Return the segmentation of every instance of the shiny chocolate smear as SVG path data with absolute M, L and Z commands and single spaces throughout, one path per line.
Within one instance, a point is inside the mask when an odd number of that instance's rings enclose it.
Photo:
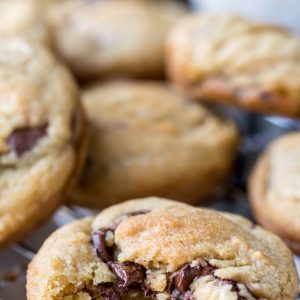
M 202 276 L 208 275 L 212 275 L 215 269 L 214 267 L 210 265 L 208 261 L 204 260 L 198 260 L 196 265 L 187 264 L 177 271 L 171 274 L 169 277 L 168 287 L 167 288 L 170 293 L 172 293 L 172 291 L 177 290 L 182 294 L 188 291 L 189 289 L 190 284 L 192 283 L 195 278 Z
M 119 281 L 122 285 L 122 287 L 127 288 L 134 287 L 138 288 L 142 286 L 146 277 L 146 269 L 142 266 L 138 264 L 131 262 L 126 262 L 122 263 L 118 262 L 108 262 L 108 265 L 111 271 L 115 274 Z
M 195 265 L 187 264 L 182 267 L 177 271 L 173 273 L 169 276 L 167 290 L 170 294 L 170 300 L 195 300 L 189 287 L 196 277 L 197 278 L 210 275 L 214 277 L 217 281 L 217 285 L 231 285 L 231 291 L 236 292 L 237 296 L 237 300 L 246 300 L 248 299 L 240 294 L 240 289 L 237 282 L 233 280 L 223 279 L 213 274 L 216 268 L 211 265 L 208 261 L 203 259 L 199 259 Z M 247 291 L 251 294 L 249 290 Z M 255 299 L 256 298 L 252 295 Z

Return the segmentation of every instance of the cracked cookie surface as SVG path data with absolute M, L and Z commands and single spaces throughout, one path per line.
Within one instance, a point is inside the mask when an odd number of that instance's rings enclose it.
M 300 117 L 300 38 L 286 30 L 268 25 L 256 23 L 241 17 L 224 15 L 195 14 L 187 18 L 175 26 L 167 40 L 167 63 L 170 77 L 180 86 L 200 100 L 217 101 L 237 105 L 247 109 L 265 113 Z
M 270 230 L 281 236 L 291 247 L 296 253 L 300 254 L 300 240 L 299 236 L 300 232 L 300 191 L 299 187 L 300 179 L 300 133 L 290 133 L 280 137 L 271 143 L 265 152 L 259 158 L 253 170 L 249 183 L 250 202 L 254 211 L 254 214 L 258 221 Z
M 58 207 L 72 183 L 77 176 L 82 164 L 86 140 L 85 125 L 82 113 L 77 89 L 71 76 L 54 58 L 43 46 L 23 38 L 4 38 L 0 44 L 0 246 L 21 238 L 26 232 L 45 219 Z
M 93 219 L 84 219 L 65 226 L 50 236 L 30 265 L 28 273 L 27 294 L 29 300 L 36 299 L 90 300 L 95 299 L 156 299 L 160 300 L 171 299 L 219 300 L 224 299 L 240 300 L 261 299 L 294 300 L 298 290 L 298 279 L 291 252 L 278 237 L 266 231 L 240 216 L 192 207 L 186 204 L 159 198 L 147 198 L 126 202 L 106 209 Z
M 235 155 L 238 137 L 237 130 L 231 121 L 218 117 L 203 106 L 189 101 L 170 86 L 163 83 L 153 82 L 125 81 L 114 81 L 96 85 L 83 91 L 82 101 L 89 121 L 91 134 L 89 152 L 85 167 L 78 186 L 71 196 L 73 202 L 82 205 L 97 208 L 103 208 L 124 200 L 154 195 L 172 198 L 189 202 L 194 202 L 207 198 L 224 180 L 229 173 Z
M 185 5 L 173 0 L 121 0 L 88 1 L 73 0 L 57 2 L 49 9 L 48 22 L 53 35 L 57 51 L 80 79 L 91 79 L 106 76 L 123 76 L 152 78 L 157 77 L 162 77 L 164 73 L 164 62 L 163 55 L 165 38 L 170 28 L 186 11 Z

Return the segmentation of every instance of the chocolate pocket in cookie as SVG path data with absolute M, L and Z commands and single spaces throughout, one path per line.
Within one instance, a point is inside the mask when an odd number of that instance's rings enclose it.
M 176 21 L 187 13 L 186 6 L 175 0 L 128 0 L 90 1 L 75 0 L 71 1 L 55 1 L 47 12 L 47 19 L 53 38 L 55 47 L 58 54 L 69 66 L 80 80 L 96 79 L 100 77 L 115 77 L 162 78 L 164 74 L 164 41 L 169 30 Z
M 14 152 L 19 156 L 20 156 L 25 152 L 31 150 L 39 140 L 47 134 L 47 125 L 41 125 L 43 126 L 16 129 L 16 130 L 12 132 L 7 141 L 7 143 Z

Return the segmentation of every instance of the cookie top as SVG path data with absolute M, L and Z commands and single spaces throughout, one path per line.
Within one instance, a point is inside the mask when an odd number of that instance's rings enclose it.
M 300 178 L 300 133 L 290 133 L 279 138 L 272 143 L 258 161 L 256 166 L 253 171 L 249 186 L 250 197 L 254 208 L 255 214 L 260 222 L 286 239 L 299 243 L 300 223 L 299 219 L 300 213 L 300 190 L 299 186 Z
M 195 201 L 207 197 L 223 180 L 228 174 L 235 155 L 238 136 L 236 128 L 232 122 L 218 117 L 202 106 L 190 101 L 170 86 L 159 82 L 121 81 L 115 81 L 98 84 L 83 91 L 83 104 L 89 120 L 91 136 L 88 157 L 79 185 L 72 195 L 72 202 L 97 208 L 102 208 L 121 201 L 133 198 L 156 195 L 188 201 Z
M 89 1 L 74 0 L 68 1 L 56 2 L 49 11 L 48 18 L 49 24 L 53 34 L 57 50 L 61 57 L 65 60 L 80 79 L 89 79 L 105 76 L 161 77 L 164 73 L 163 58 L 163 46 L 166 35 L 171 27 L 186 11 L 186 7 L 177 1 L 169 0 L 162 1 L 158 0 L 125 0 L 121 1 L 115 0 Z
M 261 112 L 292 116 L 300 116 L 300 38 L 285 30 L 267 25 L 255 23 L 241 17 L 224 15 L 196 14 L 188 17 L 177 25 L 171 32 L 167 42 L 167 52 L 168 68 L 170 76 L 176 83 L 201 100 L 213 100 L 238 105 L 247 109 Z
M 2 36 L 19 35 L 23 35 L 29 38 L 49 44 L 49 36 L 47 28 L 42 18 L 42 9 L 39 1 L 33 0 L 0 0 L 0 18 L 1 22 L 0 27 L 0 39 Z
M 41 44 L 33 42 L 23 38 L 3 38 L 0 44 L 0 245 L 14 239 L 54 210 L 61 201 L 61 197 L 81 164 L 80 159 L 82 150 L 84 126 L 80 105 L 78 99 L 78 91 L 70 75 Z
M 147 198 L 123 203 L 106 209 L 94 219 L 87 219 L 75 222 L 60 229 L 47 240 L 29 267 L 27 291 L 28 299 L 97 299 L 101 296 L 107 299 L 120 299 L 126 295 L 130 297 L 139 292 L 144 292 L 144 298 L 139 293 L 137 299 L 170 299 L 228 299 L 238 300 L 251 299 L 294 299 L 297 293 L 298 285 L 297 275 L 291 253 L 279 238 L 239 216 L 193 207 L 169 200 L 154 198 Z

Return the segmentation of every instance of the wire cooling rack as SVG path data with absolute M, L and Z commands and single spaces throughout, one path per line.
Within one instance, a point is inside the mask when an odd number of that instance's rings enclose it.
M 251 114 L 240 111 L 236 109 L 227 108 L 217 112 L 228 115 L 235 120 L 239 127 L 243 137 L 233 176 L 226 188 L 222 191 L 213 199 L 202 205 L 219 210 L 241 214 L 248 218 L 252 219 L 251 213 L 246 196 L 246 179 L 251 168 L 257 156 L 270 140 L 288 131 L 300 129 L 300 123 L 283 118 L 267 117 L 263 118 L 255 114 Z M 11 247 L 0 252 L 0 300 L 26 300 L 26 295 L 25 286 L 27 265 L 38 250 L 44 241 L 53 231 L 67 223 L 82 217 L 96 214 L 97 212 L 85 209 L 75 206 L 62 206 L 49 221 L 23 241 Z M 300 274 L 300 258 L 295 257 L 295 260 Z M 300 299 L 300 293 L 297 299 Z

